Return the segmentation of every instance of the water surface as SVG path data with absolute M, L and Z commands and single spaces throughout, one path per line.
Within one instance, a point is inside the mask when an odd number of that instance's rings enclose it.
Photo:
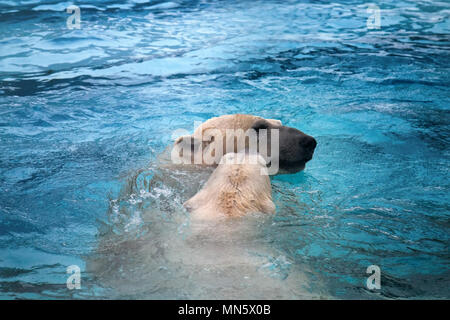
M 48 0 L 0 0 L 0 298 L 160 298 L 199 297 L 218 288 L 215 297 L 246 297 L 253 292 L 230 288 L 230 283 L 240 283 L 235 270 L 222 276 L 196 276 L 197 266 L 159 264 L 160 255 L 152 261 L 137 254 L 153 240 L 174 244 L 183 241 L 186 218 L 180 207 L 191 191 L 176 184 L 161 184 L 148 195 L 147 188 L 155 172 L 155 159 L 171 143 L 173 131 L 180 128 L 192 131 L 194 122 L 225 114 L 246 113 L 277 119 L 314 136 L 319 143 L 314 157 L 303 172 L 272 178 L 277 215 L 270 219 L 252 220 L 240 230 L 254 230 L 246 240 L 264 253 L 266 260 L 252 262 L 249 272 L 274 280 L 268 285 L 290 288 L 289 276 L 303 273 L 307 285 L 301 291 L 315 297 L 356 298 L 450 298 L 449 283 L 449 88 L 450 4 L 445 1 L 382 1 L 380 29 L 367 29 L 367 3 L 362 1 L 153 1 L 139 0 L 76 1 L 81 10 L 81 29 L 68 29 L 66 8 L 73 3 Z M 366 268 L 373 263 L 381 268 L 381 290 L 370 291 L 366 288 Z M 82 269 L 82 290 L 66 289 L 67 266 L 76 264 Z M 92 259 L 104 265 L 111 261 L 110 275 L 91 272 Z M 205 176 L 191 180 L 200 185 Z M 162 237 L 162 230 L 176 231 Z

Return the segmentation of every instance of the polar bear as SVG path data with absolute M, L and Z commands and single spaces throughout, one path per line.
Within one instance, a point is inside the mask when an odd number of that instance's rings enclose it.
M 239 217 L 252 212 L 275 213 L 275 206 L 272 200 L 271 185 L 270 180 L 267 173 L 266 162 L 262 156 L 258 154 L 250 154 L 242 152 L 240 153 L 229 153 L 223 156 L 218 166 L 214 171 L 202 189 L 194 196 L 184 203 L 184 207 L 190 212 L 192 219 L 204 219 L 208 220 L 229 217 Z
M 296 172 L 303 169 L 306 162 L 312 158 L 316 142 L 313 138 L 296 129 L 283 126 L 281 121 L 254 116 L 237 114 L 218 117 L 206 121 L 191 135 L 180 137 L 154 161 L 131 176 L 123 187 L 118 198 L 111 201 L 108 216 L 111 223 L 103 226 L 97 249 L 87 262 L 86 268 L 104 288 L 111 288 L 115 298 L 200 299 L 300 299 L 322 298 L 322 291 L 309 293 L 309 268 L 291 255 L 291 246 L 285 251 L 286 243 L 285 238 L 278 239 L 279 226 L 271 222 L 275 209 L 269 175 L 264 174 L 273 160 L 273 154 L 261 155 L 259 148 L 255 154 L 236 143 L 230 154 L 213 154 L 212 142 L 234 142 L 235 136 L 228 136 L 226 129 L 255 130 L 257 140 L 264 139 L 264 130 L 279 129 L 279 136 L 266 131 L 269 144 L 274 140 L 278 140 L 280 169 L 289 172 Z M 195 155 L 203 157 L 208 152 L 220 160 L 212 165 L 202 162 L 201 166 L 171 163 L 170 152 L 185 160 L 192 160 L 192 154 L 184 153 L 185 147 Z M 297 198 L 287 190 L 279 205 Z M 314 289 L 319 285 L 313 279 Z M 242 217 L 238 219 L 230 219 L 226 217 Z
M 234 114 L 212 118 L 201 124 L 192 135 L 185 135 L 177 138 L 172 148 L 171 155 L 172 163 L 181 164 L 196 164 L 217 166 L 223 155 L 232 152 L 249 151 L 253 153 L 257 152 L 264 157 L 269 168 L 268 174 L 277 174 L 280 168 L 281 173 L 294 173 L 304 169 L 307 161 L 311 160 L 317 143 L 314 138 L 294 128 L 283 126 L 280 120 L 268 119 L 257 116 L 242 114 Z

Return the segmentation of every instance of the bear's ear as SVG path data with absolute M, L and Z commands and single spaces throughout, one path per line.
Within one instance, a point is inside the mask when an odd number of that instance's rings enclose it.
M 186 136 L 181 136 L 176 139 L 175 141 L 175 145 L 182 148 L 189 148 L 189 145 L 191 149 L 193 152 L 196 146 L 197 146 L 202 142 L 198 139 L 197 139 L 190 135 L 184 135 Z
M 176 139 L 171 152 L 171 159 L 174 164 L 193 164 L 195 159 L 194 155 L 197 151 L 201 145 L 201 141 L 195 138 L 190 135 L 186 135 L 180 137 Z
M 282 126 L 282 122 L 280 120 L 272 119 L 266 119 L 266 121 L 270 123 L 272 125 L 276 127 Z

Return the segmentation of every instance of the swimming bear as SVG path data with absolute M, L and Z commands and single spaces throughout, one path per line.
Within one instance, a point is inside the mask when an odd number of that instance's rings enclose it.
M 272 200 L 272 193 L 270 180 L 267 173 L 266 163 L 263 157 L 258 154 L 250 154 L 242 152 L 240 153 L 229 153 L 223 156 L 218 166 L 211 175 L 202 189 L 194 196 L 184 203 L 184 207 L 189 211 L 192 219 L 217 219 L 231 217 L 240 217 L 251 212 L 275 213 L 275 206 Z
M 275 206 L 272 200 L 272 188 L 268 174 L 274 161 L 278 161 L 283 172 L 296 172 L 303 169 L 306 162 L 312 158 L 316 143 L 313 138 L 296 129 L 283 126 L 282 121 L 241 114 L 222 116 L 205 121 L 193 134 L 180 137 L 153 161 L 130 177 L 117 198 L 111 201 L 108 212 L 110 224 L 104 224 L 96 252 L 91 256 L 86 268 L 104 287 L 112 289 L 115 298 L 132 298 L 138 294 L 147 298 L 214 299 L 240 298 L 245 299 L 301 299 L 322 298 L 322 292 L 312 293 L 307 289 L 310 283 L 308 266 L 300 263 L 278 243 L 278 236 L 284 236 L 272 222 Z M 284 203 L 297 198 L 288 190 L 284 190 L 278 203 L 279 215 L 289 214 L 289 202 L 284 209 Z M 220 155 L 220 143 L 235 142 L 243 137 L 247 138 L 244 144 L 233 143 L 233 152 Z M 272 142 L 279 143 L 278 156 L 274 147 L 265 155 L 260 140 L 272 146 Z M 257 150 L 252 150 L 252 138 L 258 142 Z M 189 165 L 200 155 L 201 164 Z M 314 286 L 318 287 L 318 281 L 313 279 Z M 244 132 L 252 128 L 254 134 Z

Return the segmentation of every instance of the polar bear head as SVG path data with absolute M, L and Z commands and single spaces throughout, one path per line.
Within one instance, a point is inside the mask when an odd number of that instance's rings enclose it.
M 200 125 L 192 135 L 186 135 L 177 138 L 172 149 L 172 161 L 176 163 L 209 165 L 216 166 L 225 153 L 246 151 L 252 153 L 258 153 L 263 156 L 269 167 L 268 174 L 275 174 L 279 171 L 293 173 L 304 169 L 306 162 L 311 161 L 316 145 L 316 139 L 294 128 L 283 126 L 280 120 L 264 118 L 250 115 L 234 114 L 210 119 Z
M 271 187 L 270 180 L 267 174 L 266 162 L 262 156 L 258 154 L 250 154 L 242 152 L 240 153 L 228 153 L 222 157 L 218 166 L 214 171 L 202 189 L 190 199 L 184 203 L 184 207 L 190 212 L 193 218 L 206 220 L 230 217 L 239 217 L 252 212 L 275 213 L 275 206 L 272 200 Z

